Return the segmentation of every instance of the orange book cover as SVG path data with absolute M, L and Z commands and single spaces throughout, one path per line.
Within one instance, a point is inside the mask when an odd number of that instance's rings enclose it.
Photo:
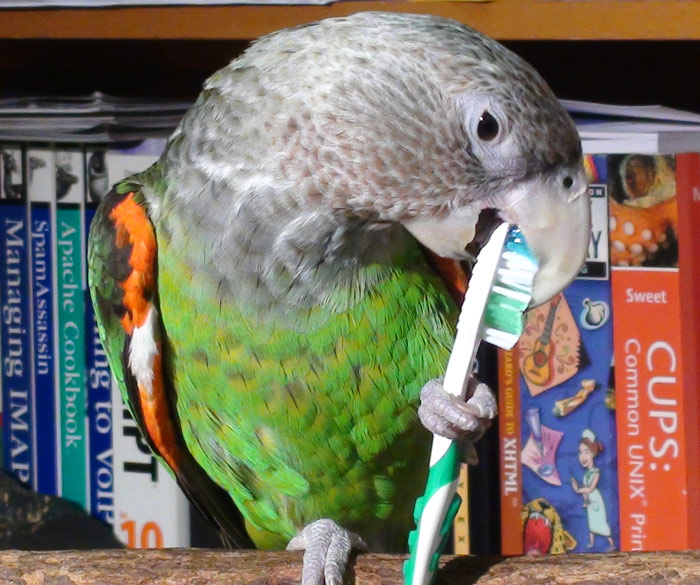
M 700 291 L 700 276 L 693 253 L 692 225 L 700 225 L 700 154 L 685 154 L 676 156 L 614 155 L 608 156 L 608 176 L 610 199 L 610 228 L 618 441 L 621 548 L 628 551 L 679 550 L 700 547 L 700 502 L 696 496 L 700 490 L 698 429 L 700 424 L 697 354 L 699 348 L 700 322 L 696 291 Z

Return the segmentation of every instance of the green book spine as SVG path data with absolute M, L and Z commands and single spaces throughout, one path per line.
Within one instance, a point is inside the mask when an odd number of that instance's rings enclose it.
M 58 335 L 60 406 L 61 493 L 63 497 L 89 509 L 87 461 L 86 414 L 85 329 L 85 312 L 82 281 L 84 250 L 82 223 L 82 203 L 84 199 L 83 158 L 80 150 L 67 149 L 56 151 L 57 245 Z

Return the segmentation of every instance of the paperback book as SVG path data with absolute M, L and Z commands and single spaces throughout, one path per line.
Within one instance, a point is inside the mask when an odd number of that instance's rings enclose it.
M 35 490 L 42 494 L 59 495 L 60 462 L 57 437 L 57 366 L 55 356 L 55 326 L 56 304 L 53 260 L 55 256 L 55 154 L 53 149 L 47 146 L 27 145 L 27 183 L 30 206 L 32 337 L 33 362 L 32 375 L 32 395 L 34 428 L 35 464 L 35 480 L 31 483 Z
M 623 550 L 682 550 L 699 547 L 700 504 L 696 496 L 700 488 L 700 424 L 700 372 L 696 361 L 700 346 L 700 313 L 697 300 L 700 293 L 700 270 L 693 236 L 700 221 L 700 154 L 686 153 L 674 155 L 611 154 L 608 159 L 608 183 L 610 191 L 610 228 L 617 387 L 621 532 Z
M 112 391 L 114 491 L 114 525 L 116 534 L 127 546 L 137 548 L 184 547 L 190 546 L 190 508 L 188 502 L 171 473 L 152 453 L 140 434 L 137 426 L 123 402 L 117 384 L 113 382 Z M 146 169 L 157 160 L 165 144 L 162 140 L 147 140 L 134 147 L 108 150 L 106 157 L 108 184 L 112 185 L 124 178 Z
M 611 302 L 608 262 L 608 221 L 605 177 L 605 157 L 586 157 L 587 167 L 593 181 L 590 186 L 592 226 L 588 257 L 577 279 L 562 292 L 546 303 L 529 311 L 526 316 L 524 332 L 515 350 L 502 353 L 500 359 L 501 450 L 502 554 L 560 554 L 568 552 L 600 552 L 619 549 L 617 478 L 617 448 L 614 405 Z
M 86 349 L 87 395 L 89 451 L 90 510 L 92 515 L 109 524 L 114 526 L 114 460 L 112 440 L 113 431 L 112 398 L 111 389 L 112 379 L 106 354 L 100 340 L 94 311 L 87 286 L 84 281 Z M 85 181 L 84 238 L 87 243 L 91 223 L 100 203 L 109 190 L 106 161 L 107 151 L 106 147 L 88 147 L 85 151 Z
M 61 460 L 61 495 L 89 510 L 88 448 L 85 355 L 85 299 L 83 283 L 84 261 L 83 214 L 84 182 L 82 149 L 76 148 L 58 148 L 55 153 L 56 177 L 56 235 L 57 241 L 56 260 L 58 308 L 57 314 L 58 334 L 59 396 L 59 433 Z
M 4 468 L 24 484 L 30 485 L 34 475 L 31 391 L 31 362 L 30 331 L 31 326 L 28 211 L 26 201 L 26 185 L 24 179 L 24 150 L 20 145 L 2 144 L 0 150 L 0 302 L 2 309 L 2 319 L 0 323 L 0 354 L 2 358 L 2 371 L 0 377 L 2 385 L 3 430 L 2 435 Z

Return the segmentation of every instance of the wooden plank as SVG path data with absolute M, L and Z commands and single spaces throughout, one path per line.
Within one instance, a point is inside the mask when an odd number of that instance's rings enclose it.
M 96 9 L 0 10 L 0 38 L 111 39 L 250 39 L 283 27 L 301 24 L 327 17 L 340 16 L 367 10 L 385 10 L 405 12 L 432 13 L 460 20 L 496 38 L 507 40 L 573 40 L 618 39 L 661 40 L 700 39 L 700 0 L 673 2 L 666 0 L 500 0 L 484 3 L 462 2 L 416 2 L 397 0 L 381 2 L 373 1 L 340 2 L 327 6 L 253 6 L 141 7 Z
M 39 552 L 0 551 L 0 585 L 26 585 L 30 583 L 47 585 L 133 583 L 144 585 L 233 585 L 292 585 L 300 582 L 302 552 L 223 551 L 162 549 L 156 550 L 55 551 Z M 693 585 L 700 582 L 700 552 L 660 552 L 654 553 L 573 554 L 553 556 L 500 558 L 492 557 L 442 557 L 435 585 L 579 585 Z M 344 582 L 356 585 L 402 585 L 402 565 L 405 557 L 401 555 L 362 554 L 352 559 Z

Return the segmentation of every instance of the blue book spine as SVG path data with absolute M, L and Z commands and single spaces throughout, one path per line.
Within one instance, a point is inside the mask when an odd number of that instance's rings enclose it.
M 27 148 L 27 186 L 30 208 L 32 311 L 32 346 L 33 350 L 32 389 L 34 411 L 35 479 L 32 486 L 40 493 L 57 496 L 59 471 L 57 462 L 56 391 L 54 305 L 54 270 L 53 266 L 55 233 L 52 219 L 54 195 L 54 154 L 51 148 Z
M 110 525 L 114 525 L 114 484 L 112 438 L 113 425 L 112 416 L 111 375 L 106 354 L 101 344 L 93 307 L 87 286 L 85 292 L 87 393 L 88 407 L 89 442 L 89 465 L 91 514 Z M 85 241 L 87 242 L 90 226 L 100 201 L 107 193 L 109 186 L 106 169 L 106 151 L 102 149 L 91 149 L 86 152 L 86 165 Z
M 33 477 L 33 449 L 31 392 L 30 305 L 29 246 L 28 213 L 23 168 L 23 151 L 21 147 L 5 145 L 1 150 L 0 205 L 0 303 L 2 310 L 0 351 L 2 358 L 3 448 L 3 467 L 23 483 L 29 485 Z

